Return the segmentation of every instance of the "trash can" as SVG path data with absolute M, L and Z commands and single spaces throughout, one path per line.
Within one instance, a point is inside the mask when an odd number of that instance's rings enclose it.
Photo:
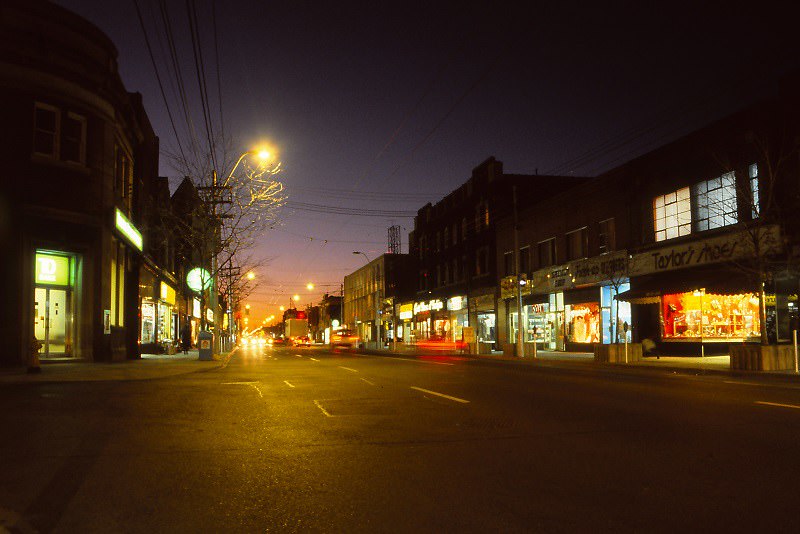
M 199 360 L 203 360 L 208 361 L 213 360 L 213 333 L 206 331 L 202 331 L 198 333 L 199 355 Z

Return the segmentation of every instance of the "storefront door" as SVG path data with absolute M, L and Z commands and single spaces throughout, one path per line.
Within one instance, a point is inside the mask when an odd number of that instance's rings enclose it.
M 34 298 L 34 331 L 36 338 L 44 344 L 40 354 L 42 358 L 53 357 L 69 357 L 71 350 L 68 332 L 69 316 L 71 312 L 69 308 L 69 290 L 63 289 L 36 287 Z

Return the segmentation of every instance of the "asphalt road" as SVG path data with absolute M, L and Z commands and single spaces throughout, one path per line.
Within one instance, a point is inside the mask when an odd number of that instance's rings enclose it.
M 798 532 L 800 524 L 800 383 L 612 368 L 531 367 L 440 356 L 408 358 L 363 355 L 312 348 L 267 348 L 239 350 L 225 368 L 157 380 L 10 385 L 0 388 L 0 522 L 20 532 L 532 532 L 679 532 Z

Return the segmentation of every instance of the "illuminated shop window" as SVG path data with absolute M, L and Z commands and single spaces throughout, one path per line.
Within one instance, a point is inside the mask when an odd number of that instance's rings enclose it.
M 661 241 L 691 234 L 691 205 L 689 188 L 686 187 L 656 198 L 653 200 L 655 237 L 656 241 Z
M 696 231 L 702 231 L 731 225 L 738 222 L 735 176 L 732 171 L 710 180 L 698 183 L 692 186 L 692 195 L 695 208 L 694 223 Z
M 567 337 L 569 341 L 579 343 L 596 343 L 600 341 L 600 308 L 598 302 L 593 302 L 566 306 Z
M 662 314 L 663 338 L 667 341 L 702 341 L 706 342 L 740 340 L 760 337 L 759 301 L 757 296 L 749 293 L 733 295 L 706 294 L 703 290 L 662 296 Z

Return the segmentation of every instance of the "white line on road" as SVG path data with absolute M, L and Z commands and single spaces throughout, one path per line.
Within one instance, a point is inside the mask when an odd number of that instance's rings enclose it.
M 437 396 L 441 397 L 461 403 L 468 403 L 471 401 L 466 400 L 440 393 L 425 389 L 413 386 L 409 388 L 416 390 Z
M 778 407 L 782 407 L 796 409 L 800 409 L 800 405 L 796 405 L 786 404 L 776 403 L 761 401 L 756 401 L 756 404 L 772 406 Z
M 347 370 L 353 372 L 360 372 L 354 369 L 342 366 L 339 366 L 339 368 Z
M 299 358 L 302 358 L 302 355 L 298 354 L 295 354 L 293 355 Z
M 359 378 L 363 381 L 369 384 L 374 386 L 375 384 L 368 380 L 364 378 Z
M 309 357 L 310 360 L 317 362 L 319 362 L 319 360 L 312 357 Z
M 222 385 L 247 385 L 254 388 L 258 393 L 261 398 L 263 398 L 263 394 L 258 386 L 259 382 L 228 382 L 226 383 L 222 383 Z
M 452 363 L 423 360 L 411 359 L 407 358 L 391 357 L 386 360 L 397 360 L 408 361 L 412 362 L 429 364 L 446 365 L 452 366 L 456 364 Z
M 321 410 L 324 415 L 328 417 L 332 417 L 321 405 L 318 400 L 314 400 L 315 405 Z
M 289 387 L 294 388 L 296 387 L 288 381 L 286 380 L 283 382 L 289 386 Z

